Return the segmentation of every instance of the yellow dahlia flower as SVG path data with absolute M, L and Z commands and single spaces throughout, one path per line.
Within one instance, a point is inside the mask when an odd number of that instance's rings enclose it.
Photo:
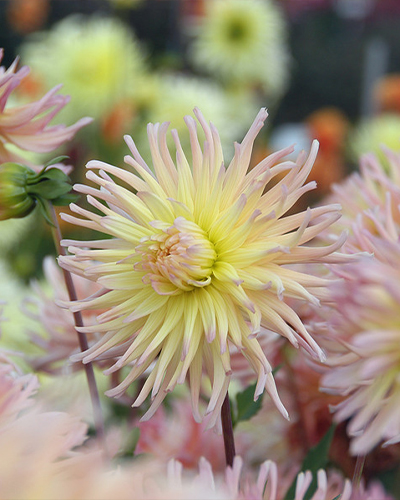
M 189 379 L 194 417 L 201 420 L 198 407 L 204 368 L 211 382 L 211 395 L 206 412 L 210 417 L 210 427 L 216 423 L 232 375 L 229 346 L 233 345 L 241 351 L 257 375 L 256 398 L 266 389 L 283 415 L 287 413 L 278 397 L 270 365 L 256 337 L 262 326 L 285 337 L 296 347 L 300 345 L 323 361 L 324 355 L 293 310 L 285 301 L 286 297 L 316 303 L 323 297 L 326 280 L 302 273 L 285 265 L 308 262 L 338 262 L 344 258 L 335 251 L 343 245 L 344 235 L 331 246 L 320 247 L 313 244 L 316 236 L 338 218 L 338 205 L 329 205 L 285 216 L 302 194 L 315 187 L 315 183 L 304 184 L 315 160 L 318 147 L 314 142 L 309 157 L 303 151 L 296 163 L 289 161 L 276 164 L 294 148 L 289 147 L 266 158 L 248 172 L 253 142 L 267 117 L 266 109 L 261 109 L 241 144 L 235 144 L 235 154 L 229 166 L 225 168 L 218 132 L 212 124 L 208 124 L 199 110 L 194 109 L 206 138 L 203 149 L 198 142 L 195 120 L 189 115 L 185 119 L 191 138 L 191 166 L 182 149 L 176 131 L 172 131 L 177 151 L 176 164 L 171 157 L 167 145 L 168 123 L 147 125 L 154 172 L 144 162 L 131 138 L 125 138 L 133 156 L 124 159 L 136 174 L 99 161 L 89 161 L 87 175 L 100 189 L 78 184 L 74 189 L 87 195 L 88 202 L 96 209 L 95 213 L 72 204 L 70 209 L 79 216 L 63 214 L 63 220 L 107 234 L 114 238 L 91 241 L 64 241 L 71 255 L 58 258 L 64 268 L 95 281 L 103 286 L 103 290 L 89 298 L 68 304 L 72 311 L 105 308 L 96 325 L 81 328 L 85 333 L 98 332 L 103 337 L 81 355 L 75 356 L 85 363 L 108 356 L 120 356 L 107 374 L 129 364 L 131 371 L 119 386 L 109 391 L 107 395 L 118 396 L 134 381 L 142 376 L 148 376 L 133 406 L 140 406 L 151 392 L 153 403 L 143 419 L 150 418 L 168 392 Z M 286 173 L 280 181 L 268 189 L 269 180 Z
M 285 35 L 286 27 L 284 18 L 279 8 L 271 0 L 206 0 L 206 12 L 196 31 L 196 35 L 191 48 L 191 54 L 193 61 L 200 70 L 205 70 L 230 84 L 259 85 L 269 94 L 281 94 L 285 87 L 288 79 L 289 54 Z
M 22 59 L 33 68 L 37 77 L 42 79 L 45 85 L 51 87 L 62 81 L 65 92 L 71 95 L 71 103 L 66 111 L 76 116 L 88 115 L 97 118 L 108 112 L 115 103 L 134 94 L 135 86 L 131 84 L 143 71 L 143 55 L 136 39 L 127 26 L 116 19 L 98 16 L 87 17 L 75 15 L 66 18 L 54 26 L 51 31 L 34 34 L 21 48 Z

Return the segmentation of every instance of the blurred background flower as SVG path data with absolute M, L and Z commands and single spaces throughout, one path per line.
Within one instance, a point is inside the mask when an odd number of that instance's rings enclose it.
M 205 16 L 199 16 L 193 30 L 194 39 L 189 53 L 190 59 L 200 72 L 206 72 L 221 79 L 226 86 L 259 87 L 269 96 L 276 97 L 282 95 L 288 82 L 288 70 L 289 58 L 286 37 L 285 21 L 278 5 L 268 0 L 261 1 L 257 0 L 205 0 Z
M 29 41 L 20 50 L 22 59 L 33 69 L 36 78 L 45 89 L 62 82 L 64 91 L 71 95 L 71 105 L 66 109 L 71 120 L 86 114 L 96 119 L 108 112 L 116 102 L 135 94 L 135 78 L 144 71 L 144 57 L 134 35 L 124 23 L 111 17 L 97 16 L 84 17 L 76 15 L 67 18 L 54 25 L 50 31 L 35 33 Z

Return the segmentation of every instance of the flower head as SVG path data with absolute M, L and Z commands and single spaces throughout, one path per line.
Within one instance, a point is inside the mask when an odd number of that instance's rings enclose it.
M 400 213 L 398 209 L 400 202 L 400 154 L 382 146 L 382 151 L 385 155 L 385 162 L 380 162 L 378 157 L 372 153 L 368 153 L 361 156 L 359 170 L 348 177 L 342 183 L 333 185 L 332 194 L 328 197 L 331 203 L 340 203 L 342 207 L 342 217 L 332 229 L 331 233 L 338 233 L 345 229 L 349 231 L 349 237 L 346 244 L 348 251 L 370 250 L 368 242 L 363 236 L 366 230 L 373 234 L 394 240 L 398 237 L 396 227 L 400 227 Z
M 131 138 L 125 138 L 133 155 L 124 158 L 137 174 L 97 161 L 89 161 L 87 178 L 99 185 L 100 189 L 78 184 L 75 189 L 88 195 L 88 200 L 102 215 L 71 204 L 71 210 L 82 217 L 63 215 L 66 221 L 109 234 L 114 238 L 94 241 L 64 241 L 72 255 L 59 257 L 62 267 L 100 283 L 104 290 L 95 296 L 69 304 L 71 311 L 102 308 L 107 310 L 97 317 L 98 324 L 81 329 L 86 332 L 100 332 L 103 338 L 78 358 L 88 362 L 110 351 L 122 355 L 108 373 L 127 365 L 132 368 L 125 380 L 107 394 L 118 396 L 151 366 L 147 379 L 134 405 L 139 406 L 151 392 L 153 403 L 144 418 L 151 416 L 169 391 L 189 377 L 194 417 L 200 421 L 198 406 L 203 364 L 211 382 L 212 390 L 206 414 L 212 414 L 210 425 L 216 423 L 232 374 L 229 346 L 233 344 L 241 351 L 258 377 L 255 398 L 266 388 L 283 414 L 287 415 L 277 395 L 270 365 L 256 337 L 262 326 L 287 338 L 295 346 L 301 345 L 321 360 L 324 355 L 293 310 L 285 302 L 286 297 L 317 303 L 324 295 L 325 280 L 290 269 L 285 265 L 307 262 L 337 262 L 343 259 L 336 251 L 343 243 L 345 235 L 330 246 L 306 245 L 339 217 L 337 205 L 323 206 L 285 217 L 301 195 L 314 187 L 314 183 L 304 184 L 313 164 L 317 151 L 317 144 L 313 145 L 310 155 L 301 154 L 297 162 L 278 162 L 293 149 L 287 148 L 268 157 L 248 172 L 253 143 L 267 116 L 266 109 L 261 110 L 241 144 L 236 144 L 234 157 L 228 167 L 224 167 L 220 141 L 216 127 L 207 123 L 199 110 L 195 109 L 195 114 L 203 129 L 206 140 L 202 151 L 197 138 L 195 119 L 189 116 L 185 118 L 191 137 L 192 169 L 182 149 L 176 132 L 172 131 L 177 151 L 176 164 L 172 160 L 166 144 L 167 123 L 147 126 L 154 172 L 144 162 Z M 282 171 L 287 174 L 269 190 L 268 182 Z M 112 180 L 109 174 L 124 182 L 123 186 Z
M 351 452 L 356 455 L 367 453 L 380 442 L 384 441 L 386 445 L 400 442 L 400 419 L 398 413 L 400 401 L 400 356 L 398 346 L 400 339 L 398 316 L 400 297 L 398 289 L 400 253 L 398 238 L 394 241 L 372 235 L 364 230 L 364 237 L 368 244 L 369 250 L 373 250 L 375 257 L 349 265 L 346 269 L 344 280 L 332 285 L 332 297 L 340 314 L 332 314 L 329 325 L 332 332 L 336 332 L 339 342 L 334 345 L 332 336 L 327 363 L 330 368 L 322 378 L 321 386 L 326 392 L 342 395 L 344 400 L 335 406 L 335 420 L 340 421 L 350 420 L 346 430 L 351 438 Z
M 342 183 L 334 186 L 330 201 L 342 203 L 343 216 L 335 228 L 347 228 L 350 232 L 345 248 L 350 253 L 362 251 L 368 254 L 365 258 L 342 269 L 333 267 L 333 271 L 343 279 L 331 283 L 328 292 L 333 308 L 327 310 L 320 325 L 316 324 L 324 335 L 319 341 L 324 346 L 328 359 L 326 363 L 329 367 L 321 381 L 323 391 L 342 397 L 342 401 L 334 406 L 336 410 L 334 417 L 337 421 L 349 421 L 347 432 L 351 439 L 350 451 L 354 454 L 365 454 L 383 440 L 386 444 L 400 441 L 400 421 L 397 414 L 400 394 L 399 378 L 400 360 L 398 353 L 399 327 L 398 320 L 399 298 L 398 290 L 400 251 L 400 155 L 386 148 L 382 148 L 386 156 L 385 167 L 372 152 L 361 157 L 360 173 L 354 173 Z
M 285 25 L 283 16 L 276 5 L 272 1 L 246 0 L 208 0 L 206 4 L 206 14 L 200 22 L 192 48 L 193 60 L 200 69 L 208 71 L 230 84 L 240 83 L 246 85 L 261 85 L 265 91 L 273 95 L 282 93 L 288 76 L 288 51 L 285 41 Z
M 278 473 L 277 465 L 269 460 L 262 463 L 256 477 L 246 471 L 243 466 L 243 461 L 240 456 L 236 456 L 232 467 L 227 467 L 223 477 L 214 474 L 210 463 L 202 457 L 199 461 L 199 474 L 192 479 L 193 483 L 198 489 L 203 488 L 222 494 L 223 498 L 238 500 L 280 500 L 287 497 L 287 491 L 290 485 L 290 479 Z M 315 492 L 313 494 L 311 485 L 313 476 L 310 471 L 301 472 L 295 477 L 296 483 L 294 500 L 302 500 L 307 497 L 313 500 L 330 500 L 338 495 L 343 500 L 353 498 L 352 493 L 358 494 L 358 490 L 352 491 L 350 480 L 346 480 L 339 474 L 334 471 L 330 472 L 320 469 L 317 473 L 317 483 Z M 183 484 L 190 485 L 190 479 L 185 477 L 182 466 L 179 462 L 171 460 L 168 465 L 169 479 L 171 480 L 174 472 L 179 485 L 183 478 Z M 381 493 L 383 498 L 392 499 L 385 495 L 382 486 L 374 491 Z M 356 497 L 361 499 L 370 498 L 367 494 Z
M 26 65 L 17 70 L 18 59 L 7 69 L 0 67 L 0 162 L 18 162 L 22 159 L 11 150 L 7 149 L 7 145 L 12 145 L 23 150 L 40 153 L 51 152 L 72 138 L 79 129 L 91 122 L 91 118 L 83 118 L 73 125 L 68 127 L 61 125 L 48 126 L 53 117 L 69 102 L 69 97 L 56 94 L 62 85 L 55 87 L 37 101 L 31 102 L 27 104 L 10 106 L 9 98 L 11 94 L 21 82 L 29 74 L 30 70 Z M 0 49 L 0 62 L 4 51 Z
M 215 438 L 213 430 L 206 430 L 206 418 L 200 425 L 191 418 L 192 411 L 189 398 L 172 398 L 171 411 L 166 411 L 165 407 L 161 407 L 151 420 L 137 423 L 141 434 L 134 452 L 140 454 L 144 453 L 149 456 L 155 457 L 163 462 L 167 461 L 172 457 L 180 461 L 186 469 L 196 469 L 200 458 L 205 456 L 215 471 L 225 470 L 226 464 L 224 455 L 221 451 L 221 441 Z M 287 421 L 280 418 L 280 421 Z
M 386 165 L 387 161 L 386 155 L 382 152 L 382 145 L 397 152 L 400 152 L 400 118 L 397 114 L 393 113 L 384 113 L 361 121 L 353 132 L 350 138 L 351 152 L 356 160 L 361 155 L 371 151 L 375 153 L 383 164 Z
M 376 107 L 381 111 L 399 113 L 400 111 L 400 91 L 399 93 L 400 75 L 397 73 L 394 73 L 386 75 L 378 81 L 373 90 L 373 97 Z
M 88 17 L 76 15 L 70 16 L 56 24 L 50 31 L 37 34 L 25 43 L 21 51 L 22 57 L 35 71 L 48 88 L 62 80 L 66 90 L 72 97 L 71 104 L 67 111 L 74 117 L 84 114 L 97 118 L 110 111 L 115 103 L 131 95 L 134 90 L 132 83 L 143 71 L 143 56 L 134 36 L 124 23 L 112 18 L 98 16 Z

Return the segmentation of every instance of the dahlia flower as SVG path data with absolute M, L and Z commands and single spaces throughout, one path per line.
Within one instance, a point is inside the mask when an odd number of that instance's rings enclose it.
M 382 153 L 382 145 L 398 152 L 400 151 L 400 117 L 395 113 L 383 113 L 374 117 L 362 120 L 355 129 L 351 135 L 349 141 L 351 145 L 351 151 L 353 158 L 357 159 L 361 155 L 371 151 L 375 153 L 381 162 L 386 163 L 386 158 L 384 153 Z
M 56 411 L 44 411 L 41 406 L 43 402 L 36 397 L 32 397 L 38 387 L 37 378 L 33 374 L 23 375 L 0 351 L 0 447 L 2 451 L 0 455 L 0 498 L 9 499 L 31 499 L 51 500 L 55 498 L 68 500 L 77 499 L 108 499 L 157 500 L 187 499 L 200 500 L 204 498 L 223 500 L 223 496 L 207 485 L 199 488 L 186 478 L 177 483 L 177 477 L 171 464 L 168 472 L 163 464 L 147 461 L 143 463 L 135 461 L 116 469 L 105 463 L 96 442 L 82 446 L 87 437 L 87 426 L 76 417 L 64 412 Z
M 0 445 L 2 452 L 0 456 L 0 497 L 24 499 L 100 499 L 104 498 L 142 500 L 200 500 L 206 498 L 212 500 L 240 500 L 244 499 L 267 500 L 282 500 L 292 478 L 279 475 L 276 464 L 270 461 L 264 462 L 260 467 L 256 478 L 244 472 L 242 459 L 237 455 L 232 468 L 228 466 L 222 475 L 215 474 L 209 462 L 203 458 L 199 459 L 198 474 L 185 470 L 180 462 L 171 459 L 167 465 L 149 460 L 126 462 L 115 468 L 105 463 L 95 444 L 82 446 L 86 436 L 86 426 L 76 418 L 62 412 L 45 412 L 40 409 L 38 400 L 32 397 L 37 385 L 34 375 L 21 375 L 0 353 Z M 350 483 L 337 473 L 320 470 L 317 476 L 317 490 L 311 498 L 315 500 L 330 500 L 342 492 L 342 500 L 354 499 L 363 500 L 370 498 L 392 500 L 378 483 L 352 492 Z M 312 478 L 310 471 L 297 475 L 295 500 L 303 500 L 308 492 Z
M 31 374 L 23 375 L 16 365 L 11 362 L 3 352 L 0 352 L 0 425 L 4 426 L 13 421 L 19 413 L 24 411 L 32 405 L 32 401 L 31 397 L 36 391 L 39 385 L 36 376 Z
M 0 163 L 18 161 L 22 159 L 10 149 L 7 149 L 7 145 L 13 145 L 23 150 L 44 153 L 52 151 L 71 139 L 79 129 L 91 122 L 91 118 L 83 118 L 73 125 L 68 127 L 61 125 L 48 126 L 53 117 L 69 102 L 69 97 L 57 94 L 62 85 L 55 87 L 37 101 L 22 105 L 10 106 L 9 99 L 11 94 L 21 82 L 29 73 L 29 68 L 24 66 L 17 70 L 18 59 L 16 59 L 8 69 L 0 66 Z M 3 56 L 3 49 L 0 49 L 0 62 Z
M 393 226 L 400 226 L 400 214 L 397 208 L 400 204 L 400 154 L 384 147 L 382 151 L 385 155 L 384 165 L 375 154 L 369 153 L 362 155 L 360 160 L 359 171 L 352 174 L 341 183 L 332 186 L 332 192 L 327 201 L 331 203 L 340 203 L 342 208 L 342 217 L 332 228 L 333 232 L 339 233 L 345 229 L 350 233 L 346 244 L 348 251 L 369 250 L 362 241 L 363 239 L 359 229 L 366 229 L 373 234 L 378 235 L 389 222 Z M 387 230 L 383 230 L 384 234 L 388 234 Z
M 227 467 L 224 475 L 214 474 L 210 463 L 202 457 L 199 462 L 197 475 L 190 477 L 179 462 L 175 460 L 169 460 L 166 486 L 176 484 L 176 493 L 179 493 L 179 489 L 190 491 L 190 486 L 201 495 L 199 498 L 219 498 L 235 500 L 282 500 L 287 497 L 287 492 L 292 478 L 280 473 L 276 464 L 269 460 L 261 464 L 256 477 L 251 473 L 244 470 L 243 461 L 240 456 L 236 456 L 232 467 Z M 393 500 L 392 496 L 386 493 L 380 482 L 372 482 L 366 488 L 362 483 L 359 487 L 353 488 L 349 479 L 344 479 L 340 473 L 333 470 L 326 471 L 321 469 L 317 472 L 315 492 L 312 485 L 313 476 L 310 471 L 301 472 L 295 477 L 296 486 L 293 500 L 303 500 L 307 498 L 311 500 L 331 500 L 337 498 L 341 500 L 369 500 L 374 499 Z M 160 498 L 155 488 L 155 498 Z
M 319 343 L 323 344 L 328 358 L 326 365 L 330 367 L 321 380 L 321 387 L 325 391 L 342 397 L 343 401 L 334 406 L 336 421 L 349 421 L 347 431 L 351 439 L 350 453 L 357 455 L 367 453 L 381 441 L 388 443 L 400 441 L 400 423 L 395 408 L 400 402 L 397 378 L 399 373 L 400 359 L 397 355 L 398 331 L 398 311 L 399 305 L 398 288 L 400 253 L 399 241 L 400 229 L 400 154 L 383 147 L 386 159 L 384 166 L 372 152 L 361 157 L 359 173 L 354 173 L 342 183 L 334 186 L 329 201 L 342 203 L 343 216 L 335 226 L 336 230 L 346 228 L 350 231 L 345 250 L 351 253 L 362 251 L 371 255 L 343 269 L 331 268 L 342 280 L 331 284 L 328 290 L 333 307 L 326 312 L 320 325 L 316 321 L 316 330 L 320 329 Z M 325 241 L 332 240 L 332 235 L 326 236 Z
M 367 453 L 382 440 L 385 445 L 400 442 L 400 421 L 398 409 L 400 402 L 400 355 L 398 347 L 400 339 L 398 316 L 400 300 L 398 285 L 400 278 L 399 264 L 400 260 L 399 227 L 396 235 L 374 236 L 365 230 L 362 233 L 369 250 L 374 252 L 374 258 L 347 265 L 344 280 L 331 287 L 332 298 L 341 314 L 332 314 L 329 325 L 331 332 L 341 332 L 336 334 L 338 341 L 335 346 L 332 338 L 328 347 L 329 355 L 327 362 L 330 368 L 322 378 L 321 383 L 322 389 L 330 393 L 342 395 L 344 399 L 334 407 L 336 421 L 349 421 L 347 431 L 351 439 L 351 452 L 356 455 Z
M 199 474 L 192 479 L 193 484 L 199 489 L 212 490 L 226 499 L 239 500 L 281 500 L 285 497 L 285 493 L 290 485 L 290 479 L 279 474 L 275 463 L 268 460 L 261 464 L 256 479 L 243 471 L 243 459 L 236 455 L 232 468 L 227 466 L 224 477 L 214 476 L 212 468 L 208 461 L 203 458 L 199 459 Z M 294 500 L 303 500 L 307 498 L 314 500 L 331 500 L 339 494 L 342 500 L 349 500 L 352 496 L 352 488 L 349 480 L 344 480 L 337 472 L 327 473 L 322 469 L 317 472 L 317 489 L 311 497 L 309 490 L 313 477 L 310 471 L 299 473 L 296 479 L 296 487 Z M 172 459 L 168 464 L 170 477 L 174 474 L 180 483 L 184 478 L 182 464 Z M 182 482 L 187 484 L 191 480 L 187 479 Z M 360 496 L 366 499 L 372 497 Z M 382 494 L 384 490 L 380 488 Z M 382 496 L 382 498 L 392 498 Z
M 210 0 L 206 2 L 206 13 L 196 29 L 191 49 L 191 55 L 194 62 L 200 70 L 205 70 L 222 79 L 225 83 L 246 85 L 259 85 L 269 94 L 276 96 L 281 94 L 285 87 L 288 77 L 288 67 L 289 57 L 285 37 L 285 25 L 284 18 L 278 7 L 272 1 L 246 0 Z
M 374 87 L 373 92 L 373 101 L 377 109 L 382 112 L 387 112 L 400 113 L 400 95 L 399 91 L 400 77 L 399 73 L 391 73 L 383 76 Z
M 36 33 L 21 47 L 21 55 L 24 61 L 31 66 L 47 88 L 62 80 L 65 89 L 72 97 L 71 104 L 66 111 L 74 117 L 87 114 L 97 119 L 109 111 L 115 103 L 131 95 L 136 86 L 131 84 L 144 70 L 143 55 L 134 35 L 124 23 L 116 19 L 98 16 L 87 17 L 74 15 L 66 18 L 55 25 L 48 32 Z
M 213 436 L 213 430 L 206 430 L 207 418 L 200 424 L 196 423 L 191 416 L 192 410 L 189 398 L 188 397 L 171 398 L 171 407 L 167 409 L 161 406 L 152 419 L 144 422 L 138 422 L 137 426 L 140 431 L 140 436 L 135 449 L 135 453 L 153 457 L 163 462 L 167 462 L 172 457 L 180 462 L 187 469 L 196 469 L 200 458 L 205 457 L 211 465 L 214 471 L 224 471 L 226 467 L 225 455 L 221 451 L 221 442 Z M 243 457 L 240 443 L 240 437 L 236 436 L 236 448 Z M 288 423 L 283 418 L 278 420 Z M 280 415 L 276 410 L 275 414 Z
M 289 297 L 314 303 L 325 297 L 326 280 L 289 269 L 285 265 L 308 262 L 341 262 L 347 258 L 335 251 L 343 245 L 345 234 L 333 244 L 321 247 L 313 244 L 316 236 L 339 217 L 338 205 L 328 205 L 285 216 L 302 194 L 315 187 L 314 183 L 304 184 L 314 162 L 318 147 L 315 142 L 308 157 L 303 151 L 296 163 L 280 160 L 293 149 L 289 147 L 271 155 L 248 172 L 253 143 L 267 116 L 266 110 L 262 108 L 241 144 L 235 144 L 235 154 L 229 166 L 224 166 L 219 136 L 215 126 L 208 124 L 199 110 L 195 109 L 195 114 L 203 129 L 206 140 L 202 151 L 197 138 L 196 121 L 188 115 L 185 119 L 191 137 L 192 169 L 181 147 L 177 134 L 172 130 L 177 152 L 175 165 L 166 146 L 167 124 L 149 124 L 148 131 L 154 173 L 143 160 L 131 138 L 125 137 L 133 156 L 126 156 L 125 160 L 138 174 L 98 161 L 89 161 L 87 177 L 101 188 L 77 185 L 74 190 L 87 194 L 88 201 L 100 214 L 72 204 L 70 209 L 79 216 L 64 214 L 63 220 L 107 234 L 114 238 L 91 241 L 68 240 L 63 243 L 72 255 L 58 257 L 60 264 L 66 269 L 97 282 L 103 287 L 102 291 L 86 299 L 64 304 L 73 311 L 104 308 L 105 312 L 97 317 L 98 324 L 81 328 L 84 333 L 100 333 L 101 339 L 82 354 L 73 357 L 86 363 L 110 355 L 120 357 L 107 373 L 129 366 L 130 372 L 119 386 L 107 392 L 111 396 L 120 396 L 130 384 L 143 375 L 148 376 L 133 406 L 140 406 L 151 392 L 152 405 L 143 418 L 150 418 L 170 390 L 189 379 L 194 418 L 200 422 L 199 403 L 203 364 L 213 388 L 205 414 L 211 414 L 210 427 L 217 422 L 232 374 L 229 347 L 232 343 L 241 351 L 257 375 L 256 398 L 266 389 L 286 418 L 287 413 L 278 397 L 269 363 L 256 337 L 262 326 L 285 337 L 295 346 L 302 346 L 322 361 L 324 354 L 284 299 Z M 283 171 L 285 176 L 268 190 L 268 182 Z M 109 174 L 125 184 L 114 181 Z

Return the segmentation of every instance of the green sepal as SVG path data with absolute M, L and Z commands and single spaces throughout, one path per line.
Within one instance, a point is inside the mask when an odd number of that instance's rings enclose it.
M 49 202 L 41 198 L 37 198 L 37 204 L 39 211 L 45 219 L 49 224 L 50 226 L 55 227 L 55 225 L 52 219 L 49 208 Z
M 69 192 L 66 194 L 58 197 L 54 199 L 52 199 L 52 204 L 55 206 L 67 206 L 71 203 L 75 203 L 79 198 L 79 196 L 77 193 Z
M 72 186 L 68 183 L 61 181 L 48 179 L 44 179 L 37 183 L 32 185 L 28 186 L 27 193 L 33 196 L 43 198 L 47 200 L 52 200 L 64 195 L 68 193 L 72 190 Z

